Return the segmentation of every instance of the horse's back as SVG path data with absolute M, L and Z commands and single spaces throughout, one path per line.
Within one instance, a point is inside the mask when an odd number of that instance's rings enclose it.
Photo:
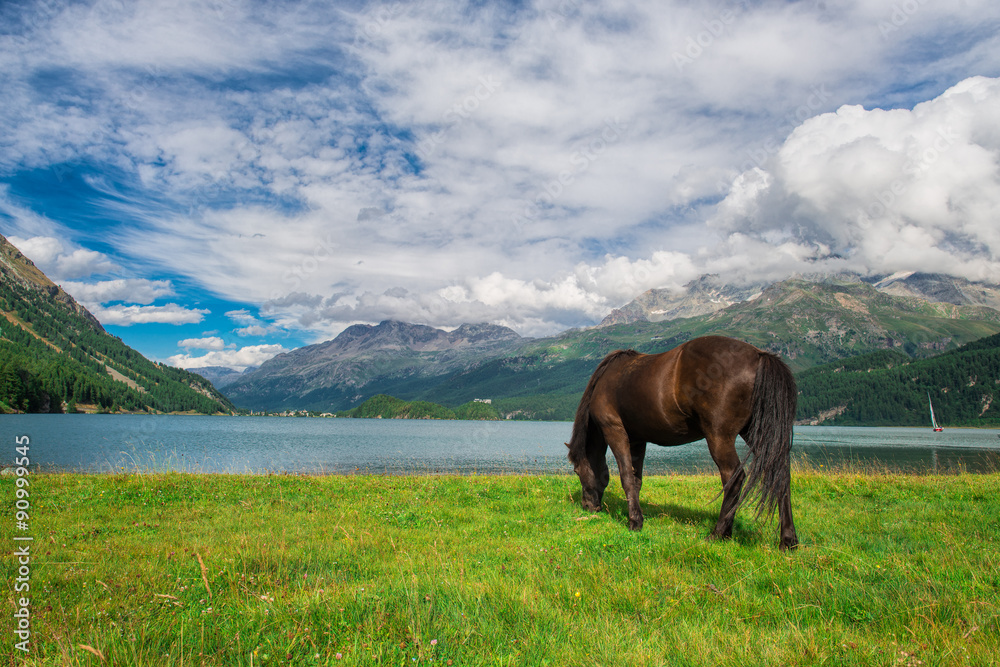
M 591 405 L 591 414 L 599 424 L 621 422 L 632 438 L 664 445 L 679 445 L 705 437 L 705 431 L 724 423 L 729 429 L 737 420 L 744 424 L 749 415 L 749 401 L 761 352 L 754 346 L 737 340 L 720 336 L 707 336 L 690 340 L 666 352 L 651 355 L 635 353 L 616 357 L 596 387 Z

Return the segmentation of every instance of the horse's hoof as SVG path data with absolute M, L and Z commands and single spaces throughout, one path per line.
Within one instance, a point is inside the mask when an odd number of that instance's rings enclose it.
M 779 550 L 784 551 L 797 549 L 799 543 L 797 539 L 793 540 L 782 540 L 779 544 Z
M 644 522 L 641 518 L 637 520 L 633 519 L 629 519 L 629 529 L 632 531 L 637 532 L 641 530 Z

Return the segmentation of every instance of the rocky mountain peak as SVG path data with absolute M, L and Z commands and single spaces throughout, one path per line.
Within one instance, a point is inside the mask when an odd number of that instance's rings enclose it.
M 900 272 L 887 276 L 879 276 L 866 280 L 880 291 L 894 296 L 915 297 L 926 301 L 962 305 L 984 306 L 1000 310 L 1000 285 L 969 281 L 963 278 L 934 273 L 910 272 Z
M 407 349 L 415 351 L 437 351 L 507 341 L 520 340 L 520 336 L 509 328 L 488 323 L 464 324 L 450 332 L 425 325 L 408 323 L 392 320 L 385 320 L 377 325 L 357 324 L 347 328 L 331 342 L 323 344 L 333 349 L 359 351 L 385 349 Z
M 718 275 L 708 274 L 691 281 L 680 290 L 652 289 L 640 295 L 631 302 L 613 311 L 600 323 L 601 327 L 641 321 L 658 322 L 709 314 L 757 297 L 776 284 L 782 291 L 786 286 L 798 284 L 865 285 L 889 296 L 911 297 L 932 303 L 943 303 L 961 306 L 983 306 L 1000 311 L 1000 286 L 942 274 L 911 272 L 865 277 L 855 273 L 820 274 L 800 275 L 781 282 L 763 281 L 745 284 L 724 282 Z
M 456 343 L 464 343 L 473 345 L 481 343 L 487 343 L 499 341 L 513 341 L 520 340 L 521 336 L 508 327 L 487 323 L 463 324 L 456 329 L 449 333 L 449 338 Z
M 718 274 L 706 274 L 686 284 L 681 290 L 661 289 L 657 288 L 649 290 L 621 308 L 614 310 L 600 323 L 600 327 L 640 321 L 658 322 L 709 314 L 759 295 L 769 283 L 761 282 L 742 284 L 724 282 Z

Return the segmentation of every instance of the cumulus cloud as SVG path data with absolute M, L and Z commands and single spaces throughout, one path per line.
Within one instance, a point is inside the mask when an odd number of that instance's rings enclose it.
M 196 349 L 216 351 L 226 350 L 229 347 L 235 347 L 235 345 L 227 345 L 223 339 L 217 336 L 210 336 L 208 337 L 183 339 L 177 343 L 178 347 L 189 349 Z
M 12 236 L 8 239 L 47 274 L 53 280 L 57 282 L 69 279 L 87 277 L 97 274 L 104 274 L 119 268 L 112 260 L 102 253 L 77 247 L 69 247 L 61 240 L 48 236 L 37 236 L 29 238 Z
M 331 332 L 338 331 L 338 323 L 390 319 L 433 324 L 439 326 L 456 326 L 462 323 L 486 321 L 502 323 L 516 328 L 526 335 L 544 335 L 552 332 L 553 322 L 560 328 L 584 326 L 602 318 L 610 310 L 645 290 L 655 287 L 680 287 L 698 275 L 698 268 L 688 255 L 658 250 L 648 259 L 632 260 L 619 256 L 609 256 L 599 265 L 580 264 L 554 280 L 524 280 L 508 277 L 496 272 L 483 276 L 470 276 L 445 287 L 428 291 L 415 291 L 400 287 L 390 288 L 381 293 L 365 292 L 359 295 L 343 295 L 331 297 L 320 303 L 310 300 L 297 300 L 290 305 L 285 299 L 264 303 L 262 313 L 283 323 L 286 328 L 302 327 Z
M 70 281 L 62 283 L 62 287 L 76 299 L 80 302 L 86 304 L 96 304 L 112 302 L 121 302 L 133 304 L 152 304 L 157 298 L 175 296 L 174 288 L 169 280 L 125 279 L 116 279 L 86 283 Z
M 279 331 L 277 327 L 273 326 L 257 325 L 249 325 L 251 326 L 242 327 L 235 329 L 234 333 L 239 336 L 244 337 L 258 337 L 267 335 Z
M 125 326 L 156 323 L 165 324 L 195 324 L 201 322 L 210 311 L 206 309 L 189 309 L 174 303 L 170 303 L 161 306 L 149 305 L 145 306 L 129 305 L 96 306 L 91 312 L 95 315 L 102 324 Z
M 231 350 L 214 350 L 200 356 L 193 356 L 189 354 L 180 354 L 171 356 L 166 360 L 169 365 L 187 369 L 195 369 L 216 366 L 228 367 L 241 372 L 250 366 L 257 366 L 278 355 L 288 351 L 283 346 L 276 344 L 266 344 L 245 347 Z
M 973 77 L 953 86 L 937 97 L 908 109 L 869 109 L 851 105 L 810 119 L 797 127 L 765 166 L 740 174 L 709 224 L 731 239 L 726 254 L 744 254 L 736 246 L 751 239 L 797 248 L 797 268 L 807 261 L 815 268 L 834 266 L 869 274 L 919 270 L 958 274 L 973 280 L 1000 281 L 1000 165 L 1000 79 Z

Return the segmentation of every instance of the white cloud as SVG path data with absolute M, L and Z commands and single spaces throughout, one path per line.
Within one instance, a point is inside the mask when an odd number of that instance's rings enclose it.
M 10 236 L 8 240 L 44 271 L 50 267 L 54 267 L 57 260 L 64 252 L 62 244 L 59 240 L 53 237 L 43 237 L 21 238 L 17 236 Z
M 230 319 L 238 323 L 245 324 L 253 324 L 258 323 L 258 319 L 247 309 L 243 308 L 225 312 L 225 316 Z
M 348 295 L 328 299 L 321 304 L 306 303 L 266 302 L 261 311 L 281 323 L 284 328 L 311 328 L 336 333 L 336 323 L 391 319 L 434 324 L 438 326 L 456 326 L 462 323 L 487 321 L 498 322 L 514 327 L 526 335 L 541 335 L 552 333 L 553 321 L 561 328 L 583 326 L 601 318 L 609 311 L 641 292 L 654 287 L 679 287 L 698 275 L 698 267 L 684 253 L 654 252 L 651 258 L 633 261 L 623 257 L 607 256 L 602 264 L 592 266 L 582 263 L 551 281 L 538 280 L 528 281 L 508 277 L 498 272 L 481 277 L 469 277 L 444 288 L 418 292 L 398 287 L 379 293 L 365 292 L 358 296 Z
M 238 328 L 234 331 L 237 335 L 242 337 L 263 336 L 273 333 L 279 330 L 278 327 L 258 325 L 250 325 L 250 326 Z
M 768 165 L 740 175 L 711 223 L 724 234 L 799 247 L 799 269 L 805 260 L 838 266 L 866 273 L 916 270 L 956 274 L 975 280 L 1000 281 L 1000 227 L 996 223 L 1000 209 L 1000 80 L 977 77 L 963 81 L 940 95 L 911 109 L 881 110 L 850 106 L 809 119 L 794 130 Z
M 85 304 L 97 304 L 120 301 L 126 303 L 147 305 L 162 297 L 174 296 L 175 292 L 169 280 L 125 279 L 116 279 L 89 283 L 75 282 L 71 281 L 62 283 L 62 287 L 78 301 Z
M 234 330 L 235 334 L 241 337 L 257 337 L 275 333 L 281 331 L 280 327 L 264 322 L 255 316 L 248 310 L 244 308 L 225 312 L 226 317 L 237 323 L 245 325 Z M 290 294 L 291 298 L 285 297 L 279 301 L 285 305 L 293 305 L 300 301 Z M 322 302 L 322 297 L 310 297 L 308 301 L 312 304 L 317 305 Z
M 98 252 L 80 248 L 62 256 L 57 260 L 54 275 L 59 279 L 77 278 L 106 273 L 114 270 L 117 266 L 103 254 Z
M 283 346 L 276 344 L 248 346 L 232 350 L 215 350 L 200 356 L 194 356 L 187 354 L 173 355 L 166 360 L 168 364 L 177 367 L 188 369 L 195 369 L 216 366 L 228 367 L 241 372 L 248 367 L 257 366 L 278 355 L 288 351 Z
M 206 309 L 189 309 L 174 303 L 170 303 L 161 306 L 115 305 L 107 307 L 98 306 L 91 311 L 102 324 L 110 325 L 129 326 L 136 324 L 146 324 L 155 323 L 180 325 L 197 323 L 201 322 L 210 311 Z
M 208 337 L 184 339 L 177 343 L 178 347 L 189 349 L 197 349 L 215 351 L 225 350 L 229 347 L 236 347 L 233 345 L 227 345 L 221 337 L 214 336 Z
M 12 236 L 8 239 L 26 256 L 33 261 L 51 279 L 56 282 L 111 272 L 119 267 L 104 254 L 82 248 L 67 248 L 63 241 L 49 236 L 37 236 L 29 238 L 21 238 L 17 236 Z

